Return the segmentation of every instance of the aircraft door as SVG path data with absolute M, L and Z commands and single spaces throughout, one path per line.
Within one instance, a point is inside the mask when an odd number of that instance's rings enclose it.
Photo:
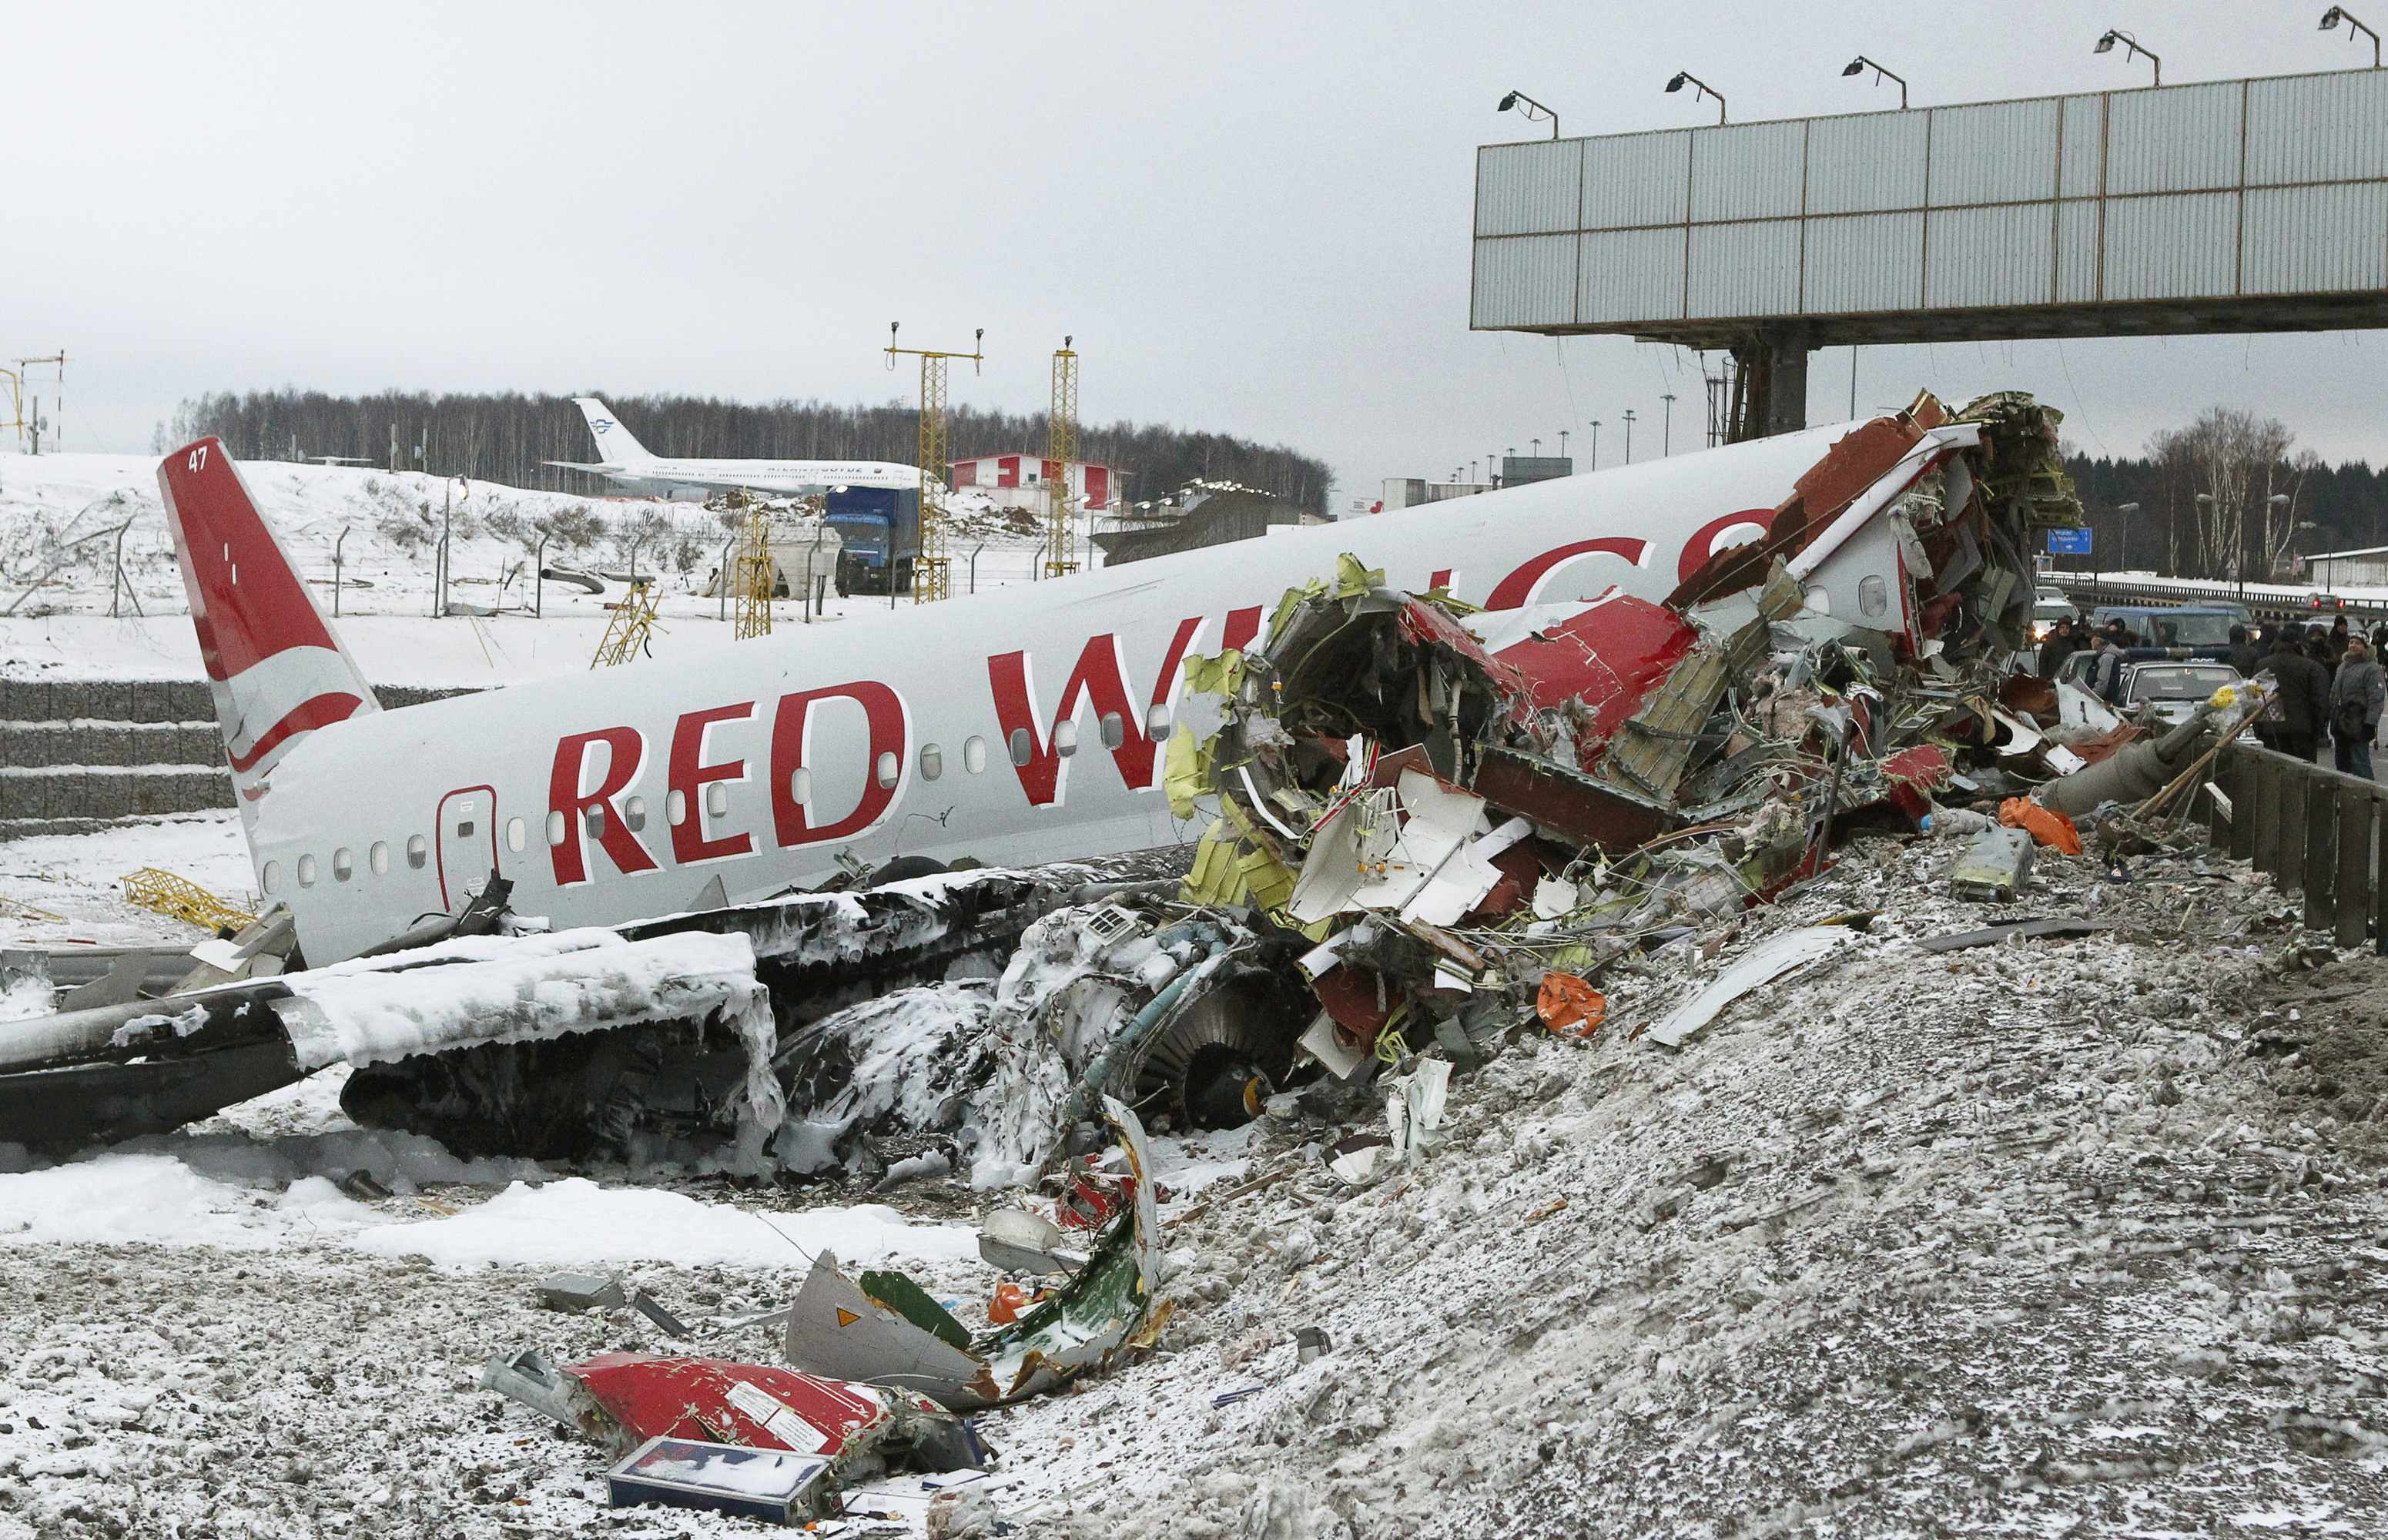
M 437 850 L 443 907 L 452 914 L 469 894 L 477 892 L 500 863 L 493 787 L 487 784 L 453 790 L 444 795 L 438 808 Z

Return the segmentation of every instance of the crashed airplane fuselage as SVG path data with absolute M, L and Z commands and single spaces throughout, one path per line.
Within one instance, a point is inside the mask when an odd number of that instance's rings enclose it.
M 1016 865 L 1175 843 L 1183 836 L 1158 788 L 1186 657 L 1247 646 L 1287 583 L 1328 571 L 1346 551 L 1403 589 L 1438 589 L 1492 610 L 1622 595 L 1661 601 L 1720 552 L 1763 538 L 1833 444 L 1856 431 L 1898 451 L 1863 483 L 1804 500 L 1812 529 L 1798 576 L 1809 605 L 1923 643 L 1931 623 L 1911 597 L 1919 554 L 1891 506 L 1903 489 L 1975 442 L 1975 427 L 1900 417 L 1813 430 L 1076 576 L 1061 584 L 1008 588 L 882 622 L 853 624 L 383 712 L 213 439 L 175 452 L 159 473 L 262 890 L 290 907 L 307 961 L 331 962 L 387 940 L 425 912 L 451 911 L 495 870 L 514 885 L 514 909 L 566 926 L 616 923 L 692 908 L 707 891 L 733 903 L 834 876 L 842 855 L 873 865 L 901 855 Z
M 1187 1118 L 1236 1117 L 1285 1077 L 1296 1037 L 1321 1062 L 1402 1050 L 1399 996 L 1416 983 L 1419 1022 L 1459 1056 L 1517 1002 L 1491 951 L 1452 935 L 1596 885 L 1570 873 L 1696 827 L 1755 819 L 1732 857 L 1668 877 L 1697 904 L 1737 904 L 1809 872 L 1852 820 L 1914 823 L 1950 767 L 1945 749 L 1904 734 L 1948 718 L 1950 744 L 1980 743 L 1968 694 L 2024 637 L 2032 529 L 2078 517 L 2055 453 L 2055 415 L 2018 396 L 1990 397 L 1954 415 L 1927 395 L 1903 414 L 1827 429 L 1080 578 L 913 616 L 900 652 L 841 629 L 794 660 L 775 646 L 731 649 L 707 668 L 650 667 L 382 714 L 212 443 L 181 452 L 163 474 L 263 885 L 286 904 L 313 970 L 21 1024 L 0 1035 L 0 1106 L 44 1113 L 52 1146 L 171 1125 L 335 1059 L 360 1068 L 346 1099 L 358 1118 L 537 1154 L 627 1148 L 657 1122 L 718 1139 L 797 1173 L 846 1163 L 878 1132 L 974 1119 L 977 1174 L 1004 1181 L 1044 1164 L 1098 1092 L 1161 1098 Z M 968 1073 L 927 1101 L 847 1094 L 867 1065 L 896 1063 L 842 1006 L 960 961 L 1008 954 L 1038 915 L 1087 901 L 1084 876 L 958 875 L 921 894 L 788 895 L 833 849 L 1026 861 L 1188 842 L 1209 817 L 1181 918 L 1068 910 L 975 1007 L 946 1012 L 959 1051 L 922 1046 L 908 1061 Z M 422 912 L 455 909 L 476 866 L 486 937 L 462 948 L 398 951 L 357 974 L 324 958 L 378 949 Z M 1894 724 L 1869 678 L 1937 679 Z M 749 901 L 685 911 L 702 868 Z M 1285 979 L 1315 985 L 1324 1016 L 1287 1004 Z

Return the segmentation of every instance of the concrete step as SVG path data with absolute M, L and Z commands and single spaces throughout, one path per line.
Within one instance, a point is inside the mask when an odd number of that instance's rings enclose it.
M 0 724 L 0 768 L 65 767 L 70 766 L 122 767 L 151 765 L 209 765 L 222 757 L 221 737 L 212 719 L 190 722 L 137 723 L 116 721 L 16 721 Z
M 0 822 L 27 820 L 105 820 L 229 808 L 235 805 L 230 773 L 221 763 L 214 765 L 179 765 L 131 767 L 53 767 L 0 769 Z

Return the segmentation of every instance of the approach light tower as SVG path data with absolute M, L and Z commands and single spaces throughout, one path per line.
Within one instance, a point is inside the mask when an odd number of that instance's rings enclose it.
M 1075 572 L 1079 565 L 1076 557 L 1072 494 L 1071 464 L 1078 458 L 1078 355 L 1073 349 L 1073 337 L 1065 335 L 1064 347 L 1052 354 L 1048 461 L 1048 534 L 1045 576 L 1057 577 Z
M 973 352 L 902 348 L 896 344 L 900 323 L 891 323 L 891 342 L 886 350 L 889 370 L 894 370 L 897 355 L 917 356 L 921 361 L 919 427 L 919 550 L 913 564 L 913 595 L 916 605 L 950 597 L 950 566 L 944 500 L 941 490 L 946 457 L 946 410 L 948 365 L 956 358 L 972 361 L 975 374 L 983 361 L 984 327 L 975 330 Z
M 770 547 L 768 505 L 758 499 L 747 512 L 730 577 L 737 603 L 732 639 L 743 640 L 770 635 L 773 622 L 772 602 L 776 585 L 776 567 Z

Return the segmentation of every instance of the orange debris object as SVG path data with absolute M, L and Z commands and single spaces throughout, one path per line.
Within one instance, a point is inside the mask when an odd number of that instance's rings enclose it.
M 2083 848 L 2077 827 L 2068 816 L 2036 803 L 2026 797 L 2006 798 L 2000 806 L 2000 821 L 2003 826 L 2024 829 L 2031 834 L 2038 845 L 2052 847 L 2071 855 L 2080 855 Z
M 1555 971 L 1544 974 L 1537 998 L 1537 1013 L 1548 1027 L 1563 1036 L 1588 1037 L 1598 1027 L 1606 1014 L 1607 999 L 1581 976 Z
M 1019 1314 L 1032 1305 L 1033 1300 L 1028 1292 L 1016 1283 L 1007 1279 L 997 1284 L 988 1309 L 988 1318 L 991 1324 L 998 1326 L 1010 1324 L 1017 1320 Z

